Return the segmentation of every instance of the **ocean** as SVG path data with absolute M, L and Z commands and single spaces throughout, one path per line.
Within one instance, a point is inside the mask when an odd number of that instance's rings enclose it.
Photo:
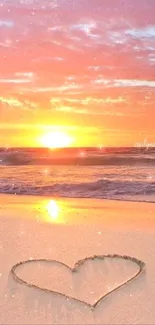
M 80 198 L 93 198 L 138 201 L 155 202 L 155 148 L 85 148 L 63 149 L 52 150 L 48 149 L 36 148 L 27 149 L 21 148 L 0 148 L 0 193 L 19 195 L 36 195 L 57 197 Z

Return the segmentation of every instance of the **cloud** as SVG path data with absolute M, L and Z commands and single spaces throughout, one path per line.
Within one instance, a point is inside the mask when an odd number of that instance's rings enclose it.
M 92 96 L 81 99 L 72 98 L 68 98 L 64 100 L 63 101 L 65 103 L 76 104 L 84 106 L 97 105 L 101 105 L 99 106 L 106 104 L 117 104 L 126 102 L 126 99 L 122 97 L 114 98 L 110 97 L 104 98 L 100 98 L 90 97 Z M 59 98 L 54 98 L 50 100 L 51 104 L 61 105 L 62 103 L 62 100 Z
M 0 31 L 0 72 L 1 102 L 9 107 L 20 108 L 26 107 L 30 111 L 36 109 L 44 117 L 45 111 L 52 110 L 53 114 L 57 114 L 65 112 L 64 116 L 82 115 L 81 120 L 86 116 L 93 115 L 88 122 L 101 124 L 100 115 L 104 115 L 104 120 L 109 121 L 113 124 L 122 116 L 143 116 L 147 112 L 154 117 L 155 89 L 154 73 L 155 29 L 154 19 L 155 1 L 129 0 L 131 1 L 114 0 L 67 1 L 61 0 L 50 1 L 46 0 L 42 3 L 31 0 L 19 0 L 10 2 L 6 0 L 1 8 Z
M 8 98 L 0 97 L 0 102 L 6 104 L 11 107 L 13 106 L 17 107 L 21 107 L 22 104 L 18 99 L 14 98 Z
M 5 47 L 3 48 L 7 47 L 6 48 L 12 47 L 12 41 L 9 39 L 7 39 L 3 41 L 0 41 L 0 47 Z
M 127 79 L 121 80 L 121 79 L 119 80 L 114 80 L 114 86 L 119 87 L 144 87 L 155 88 L 155 81 L 149 80 L 131 80 Z
M 13 83 L 11 84 L 15 83 L 13 84 L 27 83 L 31 82 L 31 80 L 27 79 L 23 79 L 9 78 L 0 78 L 0 83 L 4 83 L 2 84 L 9 83 Z
M 3 84 L 20 84 L 31 83 L 34 79 L 34 73 L 32 72 L 15 72 L 13 75 L 13 76 L 6 77 L 0 78 L 0 83 Z
M 123 97 L 114 98 L 110 97 L 100 98 L 95 98 L 90 96 L 90 97 L 83 98 L 79 99 L 75 98 L 63 98 L 55 97 L 50 100 L 52 110 L 55 111 L 66 113 L 93 115 L 116 116 L 130 116 L 134 114 L 139 114 L 139 110 L 133 109 L 128 110 L 128 102 L 127 98 Z M 124 108 L 121 112 L 120 107 L 124 104 L 125 104 Z
M 131 36 L 135 38 L 141 39 L 146 38 L 155 38 L 155 25 L 153 26 L 147 26 L 140 28 L 135 28 L 129 29 L 125 31 L 125 34 Z
M 10 20 L 0 20 L 0 29 L 1 27 L 12 28 L 14 26 L 14 22 Z
M 30 79 L 34 77 L 34 73 L 32 72 L 17 72 L 16 71 L 15 76 L 20 77 L 28 77 L 26 78 Z
M 71 84 L 67 83 L 59 86 L 43 87 L 37 87 L 32 89 L 33 92 L 38 93 L 55 92 L 59 93 L 69 91 L 69 92 L 73 90 L 74 93 L 74 90 L 77 90 L 82 88 L 84 86 L 76 84 Z M 28 91 L 30 91 L 29 89 Z
M 4 104 L 11 108 L 20 108 L 24 110 L 29 110 L 33 108 L 36 108 L 37 106 L 37 104 L 28 100 L 25 99 L 24 101 L 19 100 L 19 99 L 14 97 L 8 98 L 2 97 L 1 95 L 0 99 L 0 103 Z

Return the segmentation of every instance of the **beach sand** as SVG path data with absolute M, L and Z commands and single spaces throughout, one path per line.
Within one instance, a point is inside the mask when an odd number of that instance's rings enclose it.
M 154 306 L 155 296 L 155 265 L 154 261 L 155 251 L 155 204 L 104 200 L 78 199 L 59 199 L 43 197 L 0 195 L 0 324 L 153 324 L 155 320 L 155 310 Z M 21 261 L 29 259 L 50 259 L 65 263 L 71 267 L 79 260 L 89 256 L 111 254 L 128 255 L 139 259 L 145 262 L 145 272 L 138 278 L 101 301 L 94 311 L 85 304 L 69 299 L 24 286 L 15 282 L 10 273 L 12 266 Z M 110 259 L 106 261 L 91 261 L 83 266 L 80 271 L 75 274 L 69 273 L 67 269 L 57 263 L 33 263 L 25 265 L 19 270 L 19 275 L 27 281 L 37 285 L 62 292 L 92 304 L 99 297 L 133 276 L 137 267 L 127 260 L 122 261 Z

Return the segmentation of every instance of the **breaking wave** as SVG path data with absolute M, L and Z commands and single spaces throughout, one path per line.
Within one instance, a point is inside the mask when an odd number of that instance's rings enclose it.
M 134 197 L 142 196 L 144 195 L 149 197 L 155 195 L 155 182 L 127 181 L 109 180 L 101 179 L 93 182 L 77 183 L 73 183 L 67 184 L 69 183 L 54 184 L 50 186 L 34 186 L 30 185 L 28 186 L 21 182 L 12 185 L 11 182 L 2 182 L 0 188 L 0 193 L 5 193 L 23 195 L 33 195 L 54 196 L 74 198 L 94 198 L 117 199 L 122 199 L 122 198 L 131 200 Z M 150 201 L 155 201 L 153 199 Z

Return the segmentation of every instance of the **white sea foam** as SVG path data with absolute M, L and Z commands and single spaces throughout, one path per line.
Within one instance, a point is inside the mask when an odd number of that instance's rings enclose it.
M 151 202 L 155 201 L 155 173 L 154 168 L 146 166 L 141 167 L 129 166 L 119 166 L 115 165 L 113 166 L 44 166 L 1 166 L 0 169 L 1 176 L 0 181 L 0 193 L 35 195 L 46 195 L 64 197 L 87 198 L 103 198 L 124 200 L 151 201 Z

